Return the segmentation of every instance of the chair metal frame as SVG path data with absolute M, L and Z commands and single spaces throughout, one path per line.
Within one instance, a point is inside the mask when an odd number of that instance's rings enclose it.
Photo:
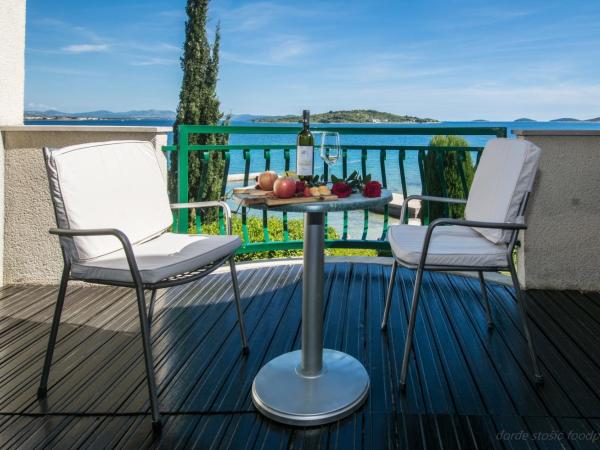
M 518 231 L 528 229 L 524 219 L 524 214 L 530 193 L 526 192 L 521 202 L 517 216 L 517 222 L 511 223 L 506 222 L 498 223 L 446 218 L 439 218 L 429 224 L 425 237 L 419 263 L 415 265 L 394 256 L 389 285 L 387 290 L 383 317 L 381 325 L 382 331 L 386 332 L 391 305 L 392 296 L 398 264 L 410 269 L 416 269 L 416 275 L 402 364 L 400 383 L 400 390 L 405 392 L 409 360 L 412 349 L 414 331 L 422 281 L 424 271 L 467 271 L 478 272 L 485 307 L 488 329 L 494 328 L 483 272 L 497 272 L 503 270 L 509 270 L 515 291 L 517 303 L 528 347 L 534 374 L 534 382 L 538 385 L 543 384 L 543 378 L 540 371 L 528 324 L 527 313 L 525 299 L 520 287 L 512 255 L 517 239 Z M 506 245 L 506 252 L 507 264 L 503 266 L 482 266 L 434 265 L 426 263 L 430 242 L 434 231 L 437 227 L 446 225 L 511 230 L 511 235 Z M 406 198 L 401 209 L 400 221 L 402 225 L 408 208 L 408 202 L 415 199 L 456 204 L 466 204 L 467 200 L 421 195 L 411 195 Z
M 196 281 L 211 273 L 228 260 L 232 279 L 237 317 L 242 343 L 242 351 L 245 356 L 249 351 L 240 301 L 240 294 L 234 260 L 235 252 L 223 258 L 200 267 L 193 271 L 175 276 L 153 283 L 143 283 L 141 275 L 135 257 L 132 245 L 125 233 L 117 229 L 69 229 L 51 228 L 49 232 L 60 237 L 60 241 L 64 265 L 45 358 L 41 379 L 38 391 L 38 398 L 45 398 L 48 390 L 48 380 L 68 283 L 71 280 L 83 281 L 88 283 L 127 287 L 135 289 L 139 316 L 146 374 L 149 394 L 153 429 L 159 432 L 161 424 L 151 345 L 151 325 L 157 290 Z M 71 276 L 71 261 L 62 239 L 72 239 L 78 236 L 114 236 L 120 241 L 127 260 L 132 277 L 131 282 L 90 279 Z M 223 208 L 228 235 L 232 235 L 231 216 L 231 211 L 227 203 L 220 201 L 206 201 L 202 202 L 171 204 L 171 209 L 219 207 Z M 145 291 L 151 291 L 150 301 L 147 306 Z

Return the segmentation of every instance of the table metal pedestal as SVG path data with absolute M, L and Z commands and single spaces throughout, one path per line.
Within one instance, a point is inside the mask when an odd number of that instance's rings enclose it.
M 334 421 L 351 413 L 361 405 L 368 395 L 370 383 L 368 374 L 362 364 L 354 358 L 342 352 L 323 348 L 323 309 L 324 247 L 324 212 L 306 212 L 304 223 L 304 262 L 302 304 L 302 333 L 301 350 L 283 354 L 263 366 L 255 378 L 252 388 L 252 399 L 257 409 L 274 420 L 292 425 L 305 426 L 317 425 Z

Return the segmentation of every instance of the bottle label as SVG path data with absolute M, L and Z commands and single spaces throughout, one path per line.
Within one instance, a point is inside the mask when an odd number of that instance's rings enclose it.
M 298 176 L 313 176 L 313 154 L 314 146 L 297 146 L 297 164 L 296 171 Z

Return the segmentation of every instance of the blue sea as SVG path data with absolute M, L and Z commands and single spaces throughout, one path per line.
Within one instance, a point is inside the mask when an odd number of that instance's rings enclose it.
M 471 122 L 444 122 L 433 124 L 332 124 L 326 126 L 338 126 L 362 128 L 376 127 L 380 128 L 395 127 L 506 127 L 508 131 L 508 138 L 515 138 L 514 130 L 564 130 L 587 129 L 600 130 L 600 122 L 491 122 L 473 121 Z M 341 145 L 358 145 L 370 148 L 367 158 L 367 172 L 371 174 L 373 180 L 381 180 L 381 174 L 378 145 L 426 145 L 432 136 L 411 136 L 361 135 L 341 135 Z M 295 156 L 293 148 L 295 141 L 295 135 L 286 134 L 276 135 L 246 134 L 248 135 L 230 135 L 230 145 L 266 145 L 282 144 L 291 146 L 291 171 L 295 168 Z M 172 122 L 165 120 L 113 120 L 91 121 L 26 121 L 26 124 L 43 125 L 92 125 L 115 126 L 172 126 Z M 422 192 L 416 151 L 407 151 L 404 164 L 406 173 L 408 195 Z M 386 158 L 386 171 L 388 188 L 396 192 L 402 192 L 398 162 L 398 151 L 389 151 Z M 229 174 L 242 174 L 244 170 L 244 161 L 242 151 L 232 150 Z M 266 169 L 262 150 L 252 150 L 250 172 L 260 172 Z M 272 151 L 270 169 L 280 173 L 285 169 L 282 152 Z M 354 170 L 360 171 L 360 151 L 349 150 L 348 155 L 348 174 Z M 356 221 L 351 216 L 350 223 L 357 226 L 349 228 L 351 237 L 359 237 L 362 230 L 362 212 L 354 212 L 350 215 L 357 214 Z M 376 238 L 381 232 L 381 217 L 372 215 L 368 238 Z M 490 136 L 464 136 L 470 146 L 483 147 Z M 329 223 L 337 229 L 341 229 L 341 215 L 332 214 Z M 235 122 L 231 125 L 256 126 L 285 126 L 289 124 L 262 124 L 243 122 Z M 324 164 L 320 160 L 316 149 L 315 154 L 315 173 L 322 173 Z M 330 172 L 341 178 L 341 163 L 337 163 Z M 228 190 L 241 185 L 241 183 L 231 181 L 228 186 Z M 172 135 L 168 138 L 172 141 Z

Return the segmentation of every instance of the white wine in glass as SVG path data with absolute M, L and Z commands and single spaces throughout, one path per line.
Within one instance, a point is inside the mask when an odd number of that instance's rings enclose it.
M 340 148 L 340 138 L 339 133 L 335 132 L 329 132 L 325 131 L 320 133 L 321 134 L 320 151 L 320 157 L 327 165 L 331 167 L 336 163 L 340 156 L 341 151 Z

